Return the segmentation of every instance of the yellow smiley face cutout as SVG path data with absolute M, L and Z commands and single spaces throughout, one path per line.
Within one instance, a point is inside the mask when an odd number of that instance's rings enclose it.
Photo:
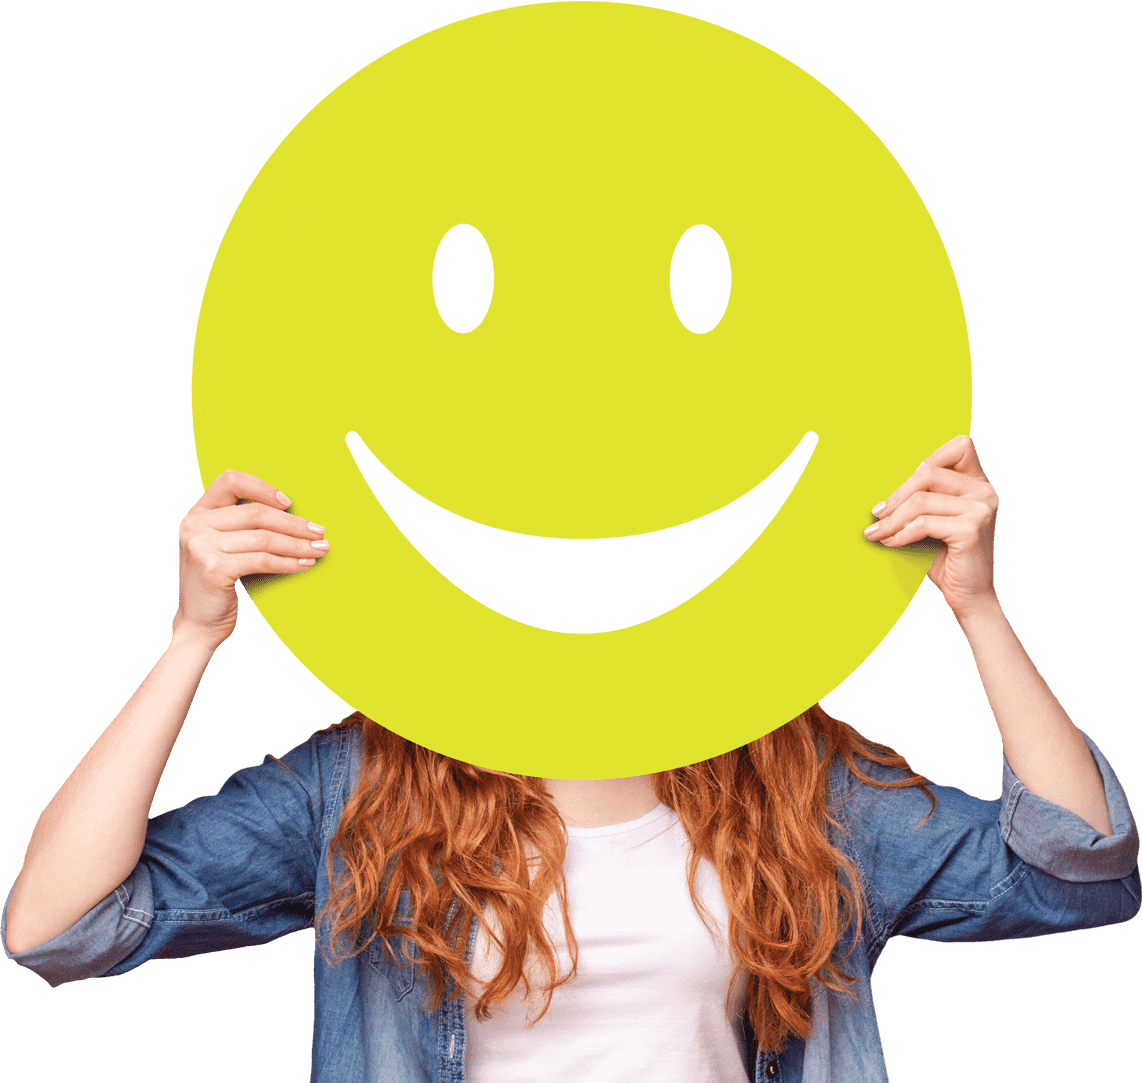
M 257 175 L 225 234 L 206 288 L 195 345 L 193 402 L 198 459 L 205 484 L 231 466 L 261 476 L 291 495 L 295 512 L 325 525 L 332 550 L 312 571 L 248 585 L 257 606 L 293 653 L 342 699 L 411 740 L 477 765 L 538 776 L 593 779 L 647 773 L 711 757 L 775 729 L 830 691 L 863 661 L 899 617 L 927 571 L 932 546 L 891 551 L 863 539 L 870 512 L 930 451 L 969 426 L 970 384 L 966 326 L 953 273 L 934 224 L 900 166 L 857 116 L 812 77 L 760 45 L 711 24 L 657 9 L 608 3 L 557 3 L 497 11 L 441 28 L 392 51 L 339 86 L 296 126 Z

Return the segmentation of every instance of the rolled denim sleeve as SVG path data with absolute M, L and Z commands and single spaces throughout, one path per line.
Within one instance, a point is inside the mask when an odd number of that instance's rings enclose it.
M 999 821 L 1001 836 L 1010 848 L 1025 862 L 1062 880 L 1083 883 L 1122 879 L 1130 875 L 1137 862 L 1139 843 L 1138 831 L 1124 792 L 1111 766 L 1096 745 L 1085 734 L 1085 740 L 1100 771 L 1112 826 L 1112 834 L 1103 836 L 1077 815 L 1030 792 L 1016 776 L 1005 758 L 1003 766 L 1003 788 Z
M 83 978 L 121 974 L 152 958 L 172 958 L 266 942 L 312 924 L 318 864 L 341 807 L 348 759 L 345 729 L 321 731 L 279 760 L 268 755 L 262 764 L 236 772 L 215 796 L 201 798 L 150 820 L 141 859 L 126 881 L 55 939 L 22 953 L 6 953 L 54 986 Z
M 1131 918 L 1140 907 L 1137 830 L 1123 788 L 1101 752 L 1089 739 L 1088 744 L 1101 772 L 1114 832 L 1103 836 L 1075 814 L 1029 792 L 1005 762 L 1003 769 L 1003 791 L 1000 800 L 983 801 L 952 787 L 932 786 L 935 809 L 919 788 L 886 789 L 864 783 L 847 772 L 839 805 L 846 828 L 840 842 L 861 872 L 872 935 L 868 937 L 871 964 L 891 935 L 962 941 L 1018 938 L 1115 923 Z M 901 772 L 872 765 L 867 773 L 877 781 L 893 783 L 904 777 Z

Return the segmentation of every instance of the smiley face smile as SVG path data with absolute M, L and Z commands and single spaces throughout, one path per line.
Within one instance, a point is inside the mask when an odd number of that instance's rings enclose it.
M 472 521 L 434 504 L 400 481 L 374 455 L 355 431 L 344 438 L 359 470 L 379 504 L 408 541 L 433 567 L 463 592 L 490 609 L 523 624 L 555 632 L 587 634 L 619 630 L 646 622 L 688 601 L 726 571 L 756 541 L 782 507 L 805 470 L 819 441 L 816 433 L 807 432 L 781 465 L 746 494 L 695 520 L 647 533 L 606 538 L 574 539 L 520 534 Z

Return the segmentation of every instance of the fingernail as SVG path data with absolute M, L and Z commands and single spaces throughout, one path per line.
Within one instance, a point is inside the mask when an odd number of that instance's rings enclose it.
M 299 564 L 303 567 L 311 567 L 316 564 L 316 559 L 312 558 L 304 558 L 299 560 Z
M 291 503 L 290 498 L 280 491 L 277 491 L 276 496 L 280 504 L 284 507 L 289 507 Z
M 872 508 L 871 513 L 876 516 L 879 516 L 886 506 L 886 502 L 882 501 Z
M 877 529 L 880 525 L 879 523 L 875 523 L 866 528 L 862 533 L 867 536 Z
M 311 541 L 311 546 L 316 549 L 323 550 L 328 550 L 330 543 L 326 540 L 317 540 Z
M 324 526 L 312 522 L 308 522 L 307 525 L 308 529 L 315 533 L 322 534 L 325 530 Z

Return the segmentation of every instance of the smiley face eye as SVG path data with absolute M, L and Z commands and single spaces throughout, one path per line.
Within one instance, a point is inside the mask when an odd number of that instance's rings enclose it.
M 670 267 L 670 289 L 673 306 L 679 319 L 688 330 L 696 334 L 706 334 L 719 324 L 727 308 L 731 291 L 731 266 L 728 252 L 720 235 L 711 226 L 696 224 L 685 231 L 676 244 Z
M 473 331 L 482 323 L 489 309 L 494 290 L 494 268 L 490 249 L 480 230 L 469 224 L 457 224 L 447 231 L 440 241 L 435 254 L 432 276 L 433 294 L 437 309 L 444 323 L 453 331 L 463 334 Z

